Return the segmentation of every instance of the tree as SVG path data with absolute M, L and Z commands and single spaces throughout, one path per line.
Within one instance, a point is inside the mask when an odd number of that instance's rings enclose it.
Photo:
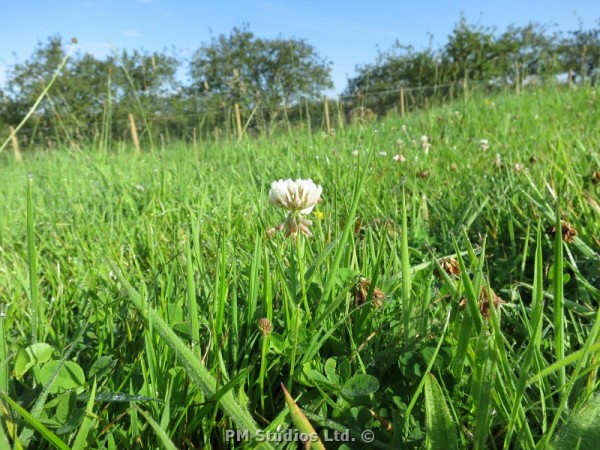
M 585 30 L 581 29 L 569 32 L 569 37 L 562 40 L 559 46 L 560 67 L 566 72 L 578 73 L 582 80 L 590 79 L 592 82 L 596 82 L 600 76 L 600 28 Z M 600 19 L 597 23 L 600 24 Z
M 430 48 L 420 51 L 415 51 L 412 46 L 403 46 L 397 41 L 388 52 L 380 52 L 375 63 L 356 67 L 358 75 L 348 81 L 348 85 L 344 91 L 344 95 L 354 95 L 358 93 L 377 92 L 383 92 L 397 89 L 402 86 L 418 87 L 432 85 L 439 82 L 439 70 L 440 60 L 439 55 Z
M 304 98 L 318 98 L 324 90 L 333 86 L 330 76 L 329 63 L 318 55 L 314 48 L 302 40 L 277 38 L 270 40 L 256 37 L 246 26 L 234 28 L 229 36 L 223 35 L 212 39 L 210 44 L 204 45 L 195 52 L 191 61 L 190 70 L 193 92 L 207 95 L 213 102 L 229 104 L 236 102 L 250 108 L 260 105 L 270 108 L 293 104 Z
M 474 80 L 488 80 L 500 75 L 496 69 L 498 54 L 498 50 L 494 44 L 494 30 L 480 26 L 469 25 L 463 16 L 454 29 L 448 40 L 444 50 L 444 63 L 451 70 L 453 82 L 458 82 L 465 79 Z
M 90 54 L 77 52 L 70 57 L 53 85 L 39 106 L 34 117 L 37 124 L 43 129 L 47 127 L 58 127 L 67 139 L 74 135 L 90 136 L 109 123 L 109 118 L 114 118 L 122 130 L 127 121 L 127 113 L 140 111 L 145 114 L 167 113 L 170 95 L 178 90 L 175 75 L 179 63 L 175 58 L 159 52 L 150 53 L 136 50 L 129 52 L 125 51 L 100 59 Z M 66 47 L 59 35 L 49 37 L 45 43 L 40 42 L 30 58 L 11 67 L 7 79 L 7 99 L 1 113 L 6 122 L 15 125 L 19 123 L 43 91 L 66 55 Z
M 521 84 L 530 76 L 544 77 L 556 74 L 557 69 L 553 61 L 556 48 L 554 43 L 558 41 L 558 36 L 548 34 L 547 27 L 534 23 L 521 27 L 511 26 L 495 41 L 498 55 L 497 71 L 510 81 Z

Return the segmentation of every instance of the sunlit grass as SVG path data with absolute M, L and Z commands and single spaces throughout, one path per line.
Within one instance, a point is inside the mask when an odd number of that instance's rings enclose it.
M 456 436 L 458 448 L 543 448 L 559 436 L 558 445 L 569 446 L 569 430 L 586 421 L 597 402 L 600 323 L 597 319 L 600 279 L 598 186 L 591 177 L 598 168 L 599 116 L 595 90 L 583 87 L 562 92 L 538 90 L 518 96 L 479 98 L 403 118 L 391 117 L 363 126 L 348 127 L 334 136 L 302 133 L 229 143 L 173 144 L 161 151 L 136 155 L 132 149 L 25 154 L 23 165 L 4 158 L 0 183 L 0 303 L 2 422 L 0 446 L 122 448 L 226 448 L 238 446 L 226 429 L 248 430 L 248 438 L 269 431 L 314 427 L 322 439 L 347 431 L 359 444 L 363 430 L 373 430 L 372 448 L 433 448 L 445 435 Z M 310 178 L 323 187 L 322 202 L 311 214 L 313 237 L 287 238 L 267 231 L 282 222 L 282 213 L 268 202 L 270 182 L 283 178 Z M 281 387 L 283 383 L 302 410 L 290 416 Z M 571 243 L 564 240 L 561 219 L 578 232 Z M 425 134 L 431 147 L 425 153 L 421 137 Z M 273 446 L 296 448 L 293 442 Z M 327 449 L 342 443 L 325 442 Z

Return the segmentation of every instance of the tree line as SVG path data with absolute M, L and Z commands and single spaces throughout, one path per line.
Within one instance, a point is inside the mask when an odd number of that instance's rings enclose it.
M 189 138 L 209 135 L 216 137 L 228 132 L 241 117 L 246 132 L 264 133 L 285 125 L 320 123 L 323 118 L 323 91 L 332 88 L 331 63 L 303 39 L 265 39 L 257 36 L 245 25 L 203 43 L 186 62 L 166 51 L 121 50 L 103 58 L 79 52 L 71 56 L 20 135 L 30 144 L 42 142 L 107 142 L 125 137 L 128 114 L 134 114 L 145 137 Z M 398 106 L 398 89 L 419 89 L 419 102 L 413 102 L 413 108 L 434 100 L 447 100 L 470 84 L 482 85 L 486 89 L 509 87 L 522 88 L 540 82 L 561 81 L 597 83 L 599 77 L 600 51 L 600 28 L 562 32 L 543 25 L 532 23 L 525 26 L 510 26 L 500 33 L 496 28 L 470 24 L 462 17 L 442 47 L 416 50 L 397 41 L 390 49 L 380 52 L 372 63 L 356 67 L 356 75 L 349 79 L 338 104 L 338 116 L 346 118 L 357 108 L 380 114 Z M 59 34 L 38 44 L 30 57 L 9 67 L 6 84 L 0 91 L 0 130 L 4 130 L 21 122 L 44 90 L 68 52 L 69 45 Z

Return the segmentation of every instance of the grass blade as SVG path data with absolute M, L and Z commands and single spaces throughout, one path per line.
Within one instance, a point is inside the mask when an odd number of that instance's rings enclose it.
M 216 395 L 217 381 L 195 356 L 191 350 L 187 347 L 169 326 L 151 306 L 147 304 L 140 294 L 132 287 L 122 274 L 120 268 L 113 263 L 110 263 L 112 270 L 128 292 L 130 300 L 142 315 L 152 322 L 154 329 L 173 352 L 182 359 L 183 367 L 190 378 L 207 397 L 212 398 Z M 259 431 L 258 427 L 248 410 L 237 402 L 230 390 L 220 398 L 220 407 L 233 421 L 239 429 L 249 432 L 252 437 L 256 437 Z
M 427 421 L 426 448 L 430 450 L 444 449 L 451 450 L 458 449 L 458 442 L 459 442 L 455 425 L 452 420 L 449 409 L 446 403 L 443 392 L 435 377 L 429 373 L 425 378 L 424 392 Z
M 25 419 L 29 426 L 40 433 L 46 440 L 56 448 L 60 450 L 70 450 L 67 444 L 62 441 L 59 437 L 50 430 L 44 426 L 41 422 L 8 396 L 6 393 L 0 392 L 0 397 L 12 408 Z
M 39 287 L 37 261 L 37 252 L 35 244 L 34 227 L 34 213 L 32 187 L 33 181 L 32 176 L 29 176 L 27 182 L 27 238 L 28 258 L 30 285 L 31 319 L 32 344 L 38 342 L 38 338 L 43 340 L 43 332 L 39 329 L 44 327 L 40 323 L 43 319 L 44 315 L 43 310 L 43 305 L 40 301 L 39 296 Z
M 167 434 L 161 427 L 150 415 L 140 408 L 136 406 L 137 411 L 141 414 L 154 431 L 156 435 L 159 439 L 163 447 L 167 450 L 177 450 L 177 447 L 172 441 Z
M 72 446 L 72 450 L 82 450 L 85 448 L 88 435 L 90 431 L 94 426 L 96 422 L 96 417 L 93 412 L 93 408 L 96 394 L 97 384 L 95 379 L 87 402 L 85 410 L 85 416 L 76 436 L 75 440 Z
M 325 450 L 325 448 L 311 424 L 300 409 L 283 384 L 281 386 L 284 394 L 285 400 L 289 410 L 292 421 L 298 430 L 302 433 L 311 437 L 310 448 L 317 450 Z M 315 440 L 311 439 L 315 438 Z

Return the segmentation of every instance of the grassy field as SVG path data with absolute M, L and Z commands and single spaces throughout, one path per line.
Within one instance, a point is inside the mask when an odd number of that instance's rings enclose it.
M 599 184 L 600 112 L 597 88 L 580 87 L 567 90 L 536 90 L 516 96 L 481 97 L 401 118 L 396 116 L 339 130 L 334 136 L 303 132 L 235 143 L 175 144 L 161 151 L 139 155 L 123 147 L 110 153 L 60 150 L 25 155 L 23 164 L 12 162 L 5 151 L 1 158 L 0 199 L 0 448 L 299 448 L 295 439 L 315 428 L 320 440 L 310 443 L 315 448 L 593 448 L 598 441 L 600 336 Z M 272 181 L 307 177 L 322 185 L 322 201 L 309 216 L 313 236 L 288 237 L 271 229 L 284 221 L 286 212 L 268 202 Z

